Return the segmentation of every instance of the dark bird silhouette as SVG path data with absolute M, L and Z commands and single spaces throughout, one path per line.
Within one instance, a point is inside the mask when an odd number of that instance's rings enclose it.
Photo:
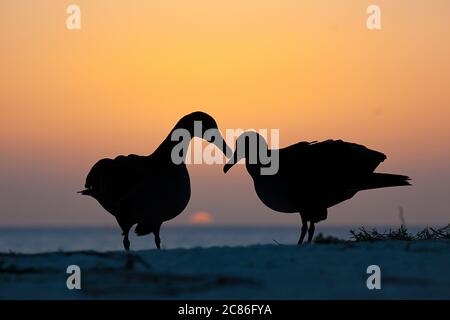
M 191 195 L 189 174 L 185 163 L 186 155 L 179 151 L 182 161 L 174 161 L 172 153 L 175 147 L 180 147 L 179 135 L 175 137 L 171 134 L 178 129 L 186 129 L 181 131 L 189 134 L 189 138 L 184 143 L 186 148 L 193 136 L 202 137 L 207 129 L 211 134 L 209 140 L 226 154 L 230 155 L 232 151 L 226 144 L 213 118 L 204 112 L 195 112 L 183 117 L 175 126 L 167 137 L 155 151 L 150 156 L 140 156 L 132 154 L 127 156 L 120 155 L 114 159 L 101 159 L 92 168 L 86 178 L 85 189 L 79 193 L 95 198 L 101 205 L 105 209 L 115 217 L 123 233 L 123 244 L 126 251 L 130 248 L 129 232 L 133 225 L 137 224 L 135 231 L 138 236 L 154 233 L 156 246 L 160 250 L 160 230 L 162 223 L 174 218 L 182 212 L 188 203 Z M 196 126 L 201 129 L 196 130 Z
M 239 137 L 236 143 L 236 149 L 231 159 L 224 167 L 225 173 L 242 158 L 246 158 L 246 168 L 253 179 L 256 193 L 262 202 L 272 210 L 289 213 L 300 213 L 302 224 L 301 232 L 298 244 L 302 243 L 308 230 L 308 242 L 312 241 L 316 223 L 327 218 L 327 209 L 343 201 L 350 199 L 359 191 L 378 188 L 410 185 L 408 176 L 373 172 L 377 166 L 387 158 L 384 154 L 354 143 L 345 142 L 341 140 L 329 140 L 321 142 L 300 142 L 282 149 L 269 150 L 265 139 L 255 132 L 246 132 Z M 274 161 L 278 153 L 278 171 L 272 175 L 265 175 L 261 173 L 261 168 L 267 168 L 271 165 L 262 161 L 258 155 L 267 154 Z M 254 160 L 249 162 L 249 156 Z M 307 225 L 310 221 L 309 230 Z

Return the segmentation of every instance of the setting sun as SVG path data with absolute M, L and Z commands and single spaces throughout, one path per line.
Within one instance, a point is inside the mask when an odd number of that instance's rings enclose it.
M 197 212 L 193 214 L 192 215 L 189 220 L 191 224 L 199 225 L 203 225 L 212 224 L 213 222 L 213 218 L 210 213 L 204 212 Z

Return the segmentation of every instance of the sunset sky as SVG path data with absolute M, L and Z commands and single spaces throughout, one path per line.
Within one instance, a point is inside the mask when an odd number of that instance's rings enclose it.
M 115 225 L 115 220 L 92 199 L 75 193 L 83 188 L 86 174 L 97 160 L 122 154 L 150 154 L 167 135 L 179 118 L 195 110 L 205 111 L 216 119 L 220 128 L 275 128 L 280 130 L 281 147 L 303 140 L 342 139 L 362 144 L 387 154 L 388 158 L 377 171 L 406 174 L 412 177 L 414 186 L 362 192 L 350 200 L 330 209 L 328 220 L 321 225 L 376 225 L 399 224 L 398 207 L 404 207 L 406 222 L 411 225 L 442 225 L 450 223 L 450 0 L 345 1 L 339 0 L 251 0 L 229 1 L 194 0 L 99 0 L 93 1 L 13 0 L 0 3 L 0 226 L 32 226 Z M 192 216 L 197 211 L 210 217 L 200 221 L 219 225 L 294 225 L 299 223 L 299 216 L 272 212 L 259 201 L 244 167 L 239 165 L 224 176 L 221 165 L 189 165 L 193 193 L 190 204 L 170 225 L 196 223 Z M 366 27 L 366 7 L 377 3 L 382 9 L 382 31 L 369 31 Z M 82 29 L 71 31 L 66 28 L 66 7 L 73 3 L 80 5 Z

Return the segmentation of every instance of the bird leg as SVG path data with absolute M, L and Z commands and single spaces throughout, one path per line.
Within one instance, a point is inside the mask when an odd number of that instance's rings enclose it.
M 311 221 L 310 224 L 308 231 L 308 243 L 311 243 L 312 241 L 315 229 L 315 223 Z
M 301 214 L 302 224 L 301 233 L 300 237 L 298 241 L 298 245 L 301 245 L 305 237 L 307 230 L 307 221 Z
M 159 226 L 155 229 L 154 234 L 155 238 L 155 242 L 157 249 L 161 250 L 160 249 L 161 240 L 160 237 L 160 226 Z
M 128 221 L 116 217 L 116 219 L 119 225 L 122 230 L 123 240 L 123 245 L 126 251 L 129 251 L 130 247 L 130 242 L 128 236 L 129 238 L 129 232 L 132 226 Z
M 130 242 L 128 237 L 129 235 L 129 229 L 125 231 L 121 234 L 125 237 L 123 239 L 123 244 L 126 251 L 129 251 L 130 247 Z

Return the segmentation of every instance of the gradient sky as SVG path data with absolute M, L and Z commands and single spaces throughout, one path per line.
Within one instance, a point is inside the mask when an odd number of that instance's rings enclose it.
M 0 225 L 115 225 L 115 220 L 92 199 L 74 193 L 83 187 L 86 174 L 97 159 L 124 154 L 149 154 L 156 148 L 181 116 L 198 109 L 213 115 L 221 128 L 280 128 L 281 147 L 302 140 L 342 139 L 359 143 L 386 153 L 389 158 L 377 171 L 407 174 L 413 178 L 414 187 L 367 191 L 329 210 L 329 219 L 322 225 L 376 225 L 399 224 L 398 207 L 404 206 L 406 222 L 411 225 L 441 225 L 449 223 L 450 188 L 450 4 L 449 0 L 413 1 L 267 0 L 213 1 L 209 0 L 95 1 L 13 0 L 0 3 Z M 244 167 L 238 166 L 224 176 L 221 166 L 191 166 L 192 198 L 183 214 L 171 221 L 172 225 L 189 223 L 194 212 L 208 212 L 215 224 L 297 224 L 299 216 L 272 212 L 259 201 Z M 374 2 L 382 8 L 382 31 L 369 31 L 366 27 L 366 7 Z M 73 2 L 81 6 L 82 31 L 66 30 L 66 7 Z

